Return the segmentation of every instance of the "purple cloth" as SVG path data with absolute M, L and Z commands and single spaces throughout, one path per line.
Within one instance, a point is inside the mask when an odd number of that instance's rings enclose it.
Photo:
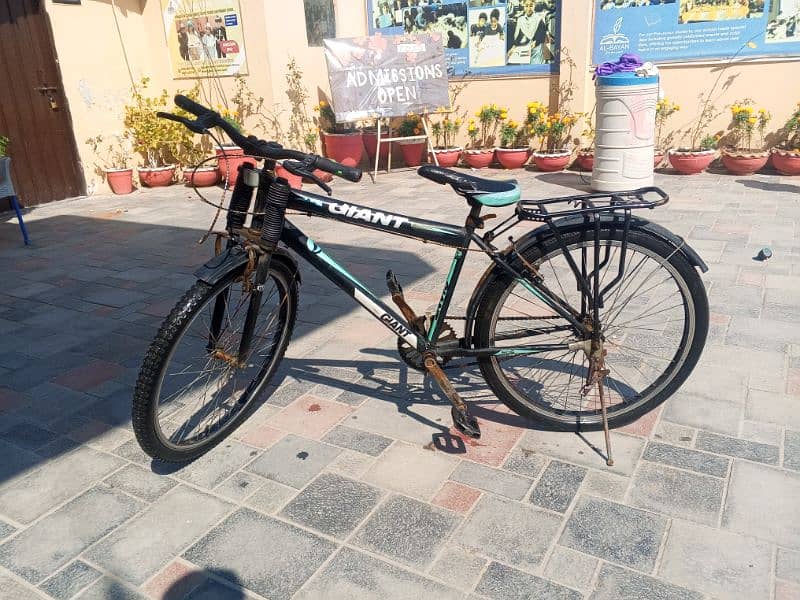
M 609 75 L 620 72 L 629 72 L 634 71 L 644 64 L 641 59 L 637 54 L 626 54 L 620 55 L 620 59 L 616 62 L 608 62 L 598 65 L 595 70 L 595 77 Z

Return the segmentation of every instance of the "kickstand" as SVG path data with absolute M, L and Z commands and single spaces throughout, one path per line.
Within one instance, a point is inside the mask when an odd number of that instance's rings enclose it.
M 481 434 L 477 419 L 469 414 L 466 404 L 457 392 L 438 363 L 434 354 L 431 353 L 425 356 L 424 363 L 427 372 L 433 376 L 440 388 L 452 405 L 451 413 L 456 429 L 468 436 L 476 439 L 480 438 Z
M 603 376 L 600 376 L 597 381 L 599 397 L 600 399 L 603 427 L 607 454 L 606 462 L 607 466 L 614 466 L 614 461 L 612 456 L 610 435 L 607 416 L 603 382 Z

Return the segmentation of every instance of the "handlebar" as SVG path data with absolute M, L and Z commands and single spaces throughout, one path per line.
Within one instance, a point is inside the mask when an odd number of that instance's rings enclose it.
M 352 182 L 357 182 L 361 179 L 362 171 L 355 167 L 350 167 L 312 153 L 307 153 L 285 148 L 276 142 L 269 142 L 259 139 L 254 136 L 245 136 L 217 113 L 205 107 L 185 96 L 178 94 L 174 100 L 176 105 L 199 118 L 194 121 L 168 113 L 158 113 L 159 117 L 166 118 L 183 124 L 191 130 L 197 133 L 206 133 L 210 127 L 218 127 L 227 133 L 231 140 L 244 150 L 246 154 L 273 160 L 292 159 L 302 161 L 303 165 L 311 171 L 318 169 L 340 177 Z

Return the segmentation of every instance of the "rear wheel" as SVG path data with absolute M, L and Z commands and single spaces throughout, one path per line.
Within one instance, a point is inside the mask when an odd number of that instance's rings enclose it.
M 257 398 L 274 373 L 288 345 L 295 319 L 298 298 L 296 274 L 281 262 L 273 260 L 264 286 L 250 350 L 243 361 L 237 357 L 246 314 L 252 298 L 249 285 L 244 282 L 242 268 L 232 272 L 214 286 L 199 282 L 186 293 L 163 323 L 142 364 L 134 395 L 132 420 L 136 437 L 144 451 L 154 458 L 170 462 L 180 462 L 194 459 L 215 446 L 244 421 L 256 405 Z
M 606 295 L 600 318 L 607 375 L 604 380 L 609 423 L 612 428 L 633 421 L 662 403 L 686 380 L 700 357 L 708 330 L 708 303 L 703 283 L 693 266 L 672 246 L 643 230 L 629 231 L 624 276 Z M 556 428 L 598 429 L 603 427 L 597 386 L 588 386 L 589 360 L 583 349 L 480 358 L 480 366 L 485 379 L 498 398 L 518 413 Z M 500 274 L 489 285 L 477 312 L 476 339 L 477 347 L 513 347 L 542 344 L 568 344 L 581 341 L 566 321 L 513 278 Z M 523 252 L 524 260 L 536 267 L 550 291 L 579 311 L 584 310 L 576 279 L 557 241 L 552 236 Z M 622 233 L 617 227 L 601 229 L 600 250 L 600 289 L 612 282 L 619 271 Z M 562 235 L 566 247 L 578 266 L 586 256 L 591 271 L 594 254 L 594 232 L 575 231 Z

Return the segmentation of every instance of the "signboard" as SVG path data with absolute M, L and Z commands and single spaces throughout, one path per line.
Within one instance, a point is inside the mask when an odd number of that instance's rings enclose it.
M 329 75 L 333 108 L 338 122 L 348 122 L 366 118 L 404 116 L 409 113 L 422 114 L 435 111 L 440 107 L 449 108 L 448 80 L 441 36 L 437 34 L 421 34 L 386 36 L 378 34 L 372 37 L 324 40 L 325 54 Z
M 456 76 L 516 75 L 553 72 L 557 70 L 557 60 L 555 56 L 559 43 L 560 0 L 366 0 L 369 32 L 386 34 L 439 33 L 445 48 L 448 75 Z
M 239 0 L 162 0 L 163 18 L 173 77 L 177 79 L 188 78 L 244 75 L 248 74 Z
M 596 0 L 596 12 L 593 57 L 595 63 L 617 60 L 621 54 L 626 52 L 638 54 L 645 60 L 656 62 L 680 61 L 709 58 L 731 58 L 737 56 L 800 55 L 800 0 Z

